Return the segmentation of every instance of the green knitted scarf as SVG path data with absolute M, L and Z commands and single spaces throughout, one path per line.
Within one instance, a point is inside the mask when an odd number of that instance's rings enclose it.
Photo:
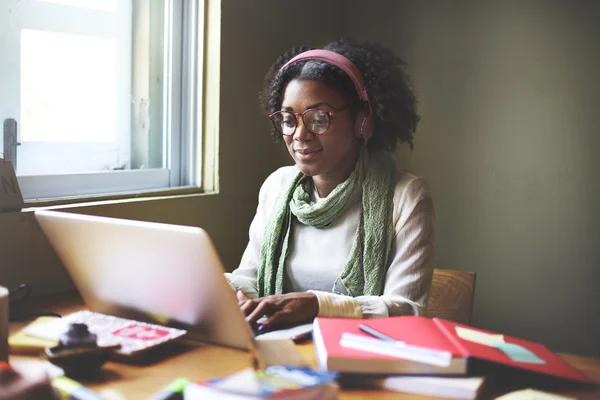
M 394 163 L 389 153 L 370 154 L 362 150 L 354 170 L 347 180 L 338 185 L 326 198 L 318 203 L 311 202 L 310 195 L 313 188 L 312 179 L 297 171 L 288 187 L 283 190 L 276 202 L 274 211 L 266 225 L 258 269 L 258 287 L 260 297 L 264 296 L 283 293 L 283 286 L 285 263 L 288 252 L 293 214 L 301 223 L 318 228 L 324 228 L 357 204 L 361 202 L 361 215 L 357 232 L 345 268 L 339 277 L 350 296 L 371 295 L 382 295 L 388 257 L 394 234 L 393 221 Z

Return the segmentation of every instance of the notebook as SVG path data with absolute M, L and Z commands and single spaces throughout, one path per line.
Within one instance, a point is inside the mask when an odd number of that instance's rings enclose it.
M 477 361 L 492 365 L 512 368 L 583 384 L 592 384 L 590 380 L 557 355 L 541 344 L 478 329 L 441 319 L 413 316 L 402 316 L 376 319 L 363 319 L 316 318 L 314 322 L 313 334 L 318 363 L 322 369 L 350 373 L 397 374 L 463 375 L 468 373 L 472 362 Z M 364 324 L 409 346 L 450 353 L 452 357 L 447 366 L 437 365 L 426 359 L 422 362 L 381 353 L 365 347 L 361 351 L 360 346 L 349 347 L 341 346 L 343 334 L 361 335 L 366 338 L 373 339 L 359 329 L 359 324 Z

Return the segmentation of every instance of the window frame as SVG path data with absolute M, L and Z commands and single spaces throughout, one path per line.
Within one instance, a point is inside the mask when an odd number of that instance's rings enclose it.
M 27 207 L 51 204 L 71 203 L 75 198 L 83 202 L 114 198 L 165 196 L 165 194 L 185 194 L 218 191 L 218 117 L 220 53 L 220 0 L 165 0 L 168 5 L 163 19 L 166 23 L 164 31 L 170 44 L 163 60 L 164 75 L 170 77 L 163 93 L 164 110 L 163 127 L 166 133 L 163 145 L 169 156 L 163 151 L 163 168 L 95 172 L 74 174 L 18 176 L 18 179 Z M 181 29 L 174 29 L 179 22 Z M 211 103 L 209 111 L 204 107 Z M 206 79 L 208 72 L 212 79 Z

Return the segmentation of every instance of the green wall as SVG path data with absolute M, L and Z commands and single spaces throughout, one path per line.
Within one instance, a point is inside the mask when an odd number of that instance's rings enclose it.
M 354 35 L 379 41 L 391 47 L 407 61 L 419 98 L 422 117 L 413 153 L 402 151 L 398 157 L 400 162 L 425 176 L 431 184 L 437 213 L 436 267 L 477 272 L 474 325 L 540 341 L 556 350 L 600 356 L 600 295 L 597 286 L 600 281 L 600 203 L 598 107 L 600 103 L 600 1 L 477 1 L 458 0 L 370 1 L 368 8 L 362 0 L 350 1 L 346 29 Z

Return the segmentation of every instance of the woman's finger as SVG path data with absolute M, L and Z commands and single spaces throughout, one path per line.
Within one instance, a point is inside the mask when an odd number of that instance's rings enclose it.
M 270 316 L 267 319 L 262 325 L 261 331 L 264 330 L 270 330 L 286 324 L 291 322 L 290 319 L 291 316 L 290 313 L 283 310 L 279 310 L 274 313 Z
M 249 300 L 245 300 L 247 301 L 240 302 L 240 308 L 244 314 L 246 316 L 256 308 L 259 303 L 258 301 Z
M 246 320 L 250 323 L 254 323 L 261 317 L 266 314 L 270 311 L 272 312 L 273 311 L 272 307 L 273 307 L 272 303 L 269 302 L 263 299 L 262 299 L 258 305 L 254 309 L 251 313 L 247 315 Z
M 246 295 L 245 294 L 242 290 L 237 290 L 236 295 L 236 299 L 237 297 L 238 302 L 246 301 L 251 299 Z

